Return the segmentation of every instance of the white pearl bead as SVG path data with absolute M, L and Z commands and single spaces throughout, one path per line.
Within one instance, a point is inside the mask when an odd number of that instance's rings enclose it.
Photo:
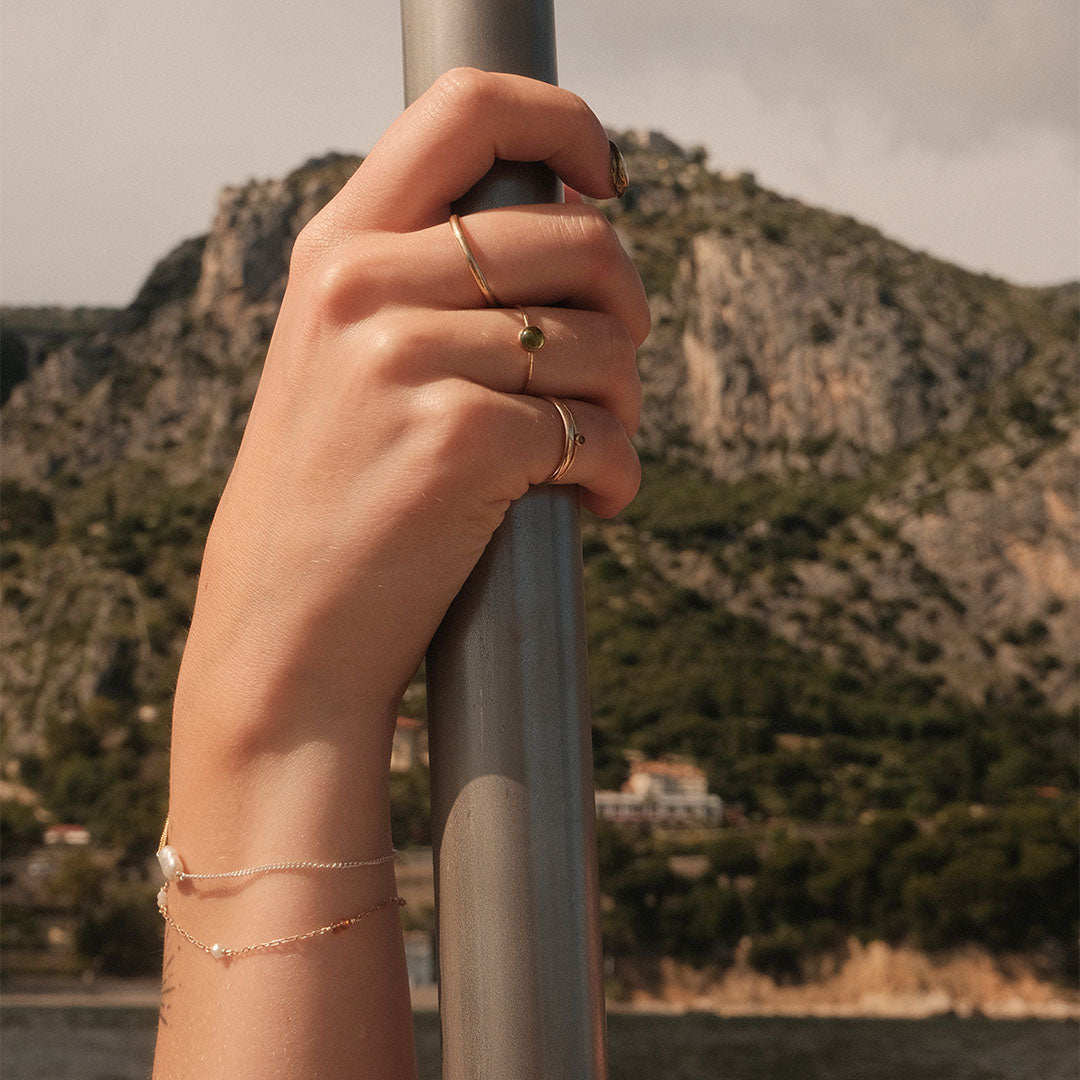
M 167 881 L 176 881 L 183 872 L 183 864 L 179 854 L 173 846 L 165 846 L 158 851 L 157 857 L 162 873 Z
M 167 889 L 163 886 L 157 894 L 157 904 L 160 909 L 165 909 L 167 901 Z
M 225 955 L 227 949 L 219 943 L 213 943 L 210 948 L 210 954 L 216 959 L 221 960 Z

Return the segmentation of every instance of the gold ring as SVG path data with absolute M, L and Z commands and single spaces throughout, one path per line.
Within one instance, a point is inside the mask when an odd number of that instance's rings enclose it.
M 555 483 L 565 475 L 572 465 L 575 458 L 578 446 L 583 445 L 586 437 L 578 432 L 572 412 L 563 402 L 553 396 L 543 395 L 544 399 L 554 405 L 564 425 L 565 433 L 565 443 L 563 457 L 553 473 L 540 483 L 545 485 Z
M 530 322 L 528 315 L 522 307 L 518 306 L 517 310 L 523 319 L 524 327 L 518 334 L 518 343 L 528 356 L 528 366 L 526 378 L 521 393 L 528 394 L 533 377 L 534 365 L 534 354 L 545 345 L 546 338 L 541 328 Z
M 496 297 L 469 246 L 464 234 L 459 216 L 455 213 L 450 215 L 449 222 L 455 237 L 462 252 L 466 259 L 470 271 L 487 304 L 491 307 L 499 307 L 503 306 Z

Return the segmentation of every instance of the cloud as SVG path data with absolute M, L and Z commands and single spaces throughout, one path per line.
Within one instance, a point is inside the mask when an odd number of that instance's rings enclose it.
M 587 40 L 617 39 L 616 55 L 631 56 L 653 73 L 713 70 L 718 81 L 735 73 L 769 108 L 807 107 L 826 120 L 856 110 L 867 114 L 900 143 L 924 143 L 946 151 L 985 141 L 1016 127 L 1038 127 L 1073 133 L 1080 122 L 1080 78 L 1077 67 L 1080 12 L 1074 0 L 830 0 L 826 3 L 804 3 L 793 0 L 679 0 L 630 8 L 617 0 L 593 0 L 587 20 Z
M 865 218 L 900 238 L 971 266 L 1035 282 L 1076 276 L 1080 14 L 1073 0 L 557 0 L 561 81 L 584 94 L 610 126 L 660 129 L 687 145 L 704 143 L 718 168 L 751 168 L 770 187 Z M 4 6 L 0 44 L 3 254 L 0 295 L 6 302 L 114 302 L 128 299 L 155 260 L 182 237 L 206 229 L 219 187 L 255 176 L 277 175 L 328 149 L 367 151 L 401 106 L 400 43 L 397 4 L 342 5 L 336 0 L 265 4 L 256 19 L 242 0 L 13 0 Z

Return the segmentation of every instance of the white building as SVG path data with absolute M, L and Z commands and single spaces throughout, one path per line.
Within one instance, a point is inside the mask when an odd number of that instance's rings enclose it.
M 636 760 L 632 762 L 630 776 L 620 791 L 599 791 L 595 792 L 597 817 L 619 822 L 644 821 L 657 824 L 720 825 L 723 814 L 723 802 L 719 795 L 708 793 L 705 773 L 696 766 L 682 762 Z

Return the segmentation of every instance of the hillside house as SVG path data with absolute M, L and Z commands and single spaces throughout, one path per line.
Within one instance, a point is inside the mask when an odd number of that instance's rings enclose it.
M 630 775 L 620 791 L 596 791 L 596 808 L 598 817 L 617 822 L 641 821 L 669 825 L 720 825 L 723 814 L 723 802 L 719 795 L 708 793 L 706 775 L 700 768 L 685 762 L 636 760 L 631 763 Z

